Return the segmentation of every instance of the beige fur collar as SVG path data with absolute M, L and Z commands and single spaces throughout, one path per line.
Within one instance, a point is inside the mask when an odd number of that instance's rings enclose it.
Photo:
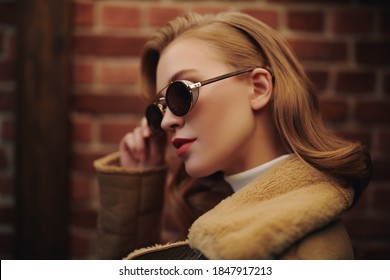
M 291 156 L 273 167 L 252 184 L 242 189 L 220 203 L 214 208 L 195 221 L 190 230 L 189 237 L 189 244 L 194 248 L 200 251 L 209 259 L 270 259 L 275 258 L 296 242 L 313 231 L 326 225 L 337 218 L 347 209 L 351 206 L 353 199 L 353 189 L 343 186 L 337 181 L 321 173 L 295 156 Z

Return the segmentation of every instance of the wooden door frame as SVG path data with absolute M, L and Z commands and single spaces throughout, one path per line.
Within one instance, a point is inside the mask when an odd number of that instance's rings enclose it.
M 72 1 L 64 0 L 24 0 L 17 3 L 16 16 L 18 17 L 16 62 L 17 66 L 16 128 L 15 177 L 15 200 L 16 210 L 15 257 L 19 259 L 69 259 L 69 177 L 70 171 L 69 94 L 71 86 L 70 72 L 71 50 L 70 42 L 71 38 L 71 22 L 70 17 Z

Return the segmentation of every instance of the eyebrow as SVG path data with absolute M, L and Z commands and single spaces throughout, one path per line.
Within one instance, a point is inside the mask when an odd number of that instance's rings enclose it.
M 172 82 L 176 80 L 179 80 L 182 76 L 190 73 L 197 72 L 197 71 L 198 70 L 190 68 L 192 69 L 183 69 L 177 72 L 171 77 L 170 81 Z
M 157 92 L 157 95 L 160 95 L 172 82 L 181 79 L 179 78 L 190 73 L 194 73 L 198 71 L 195 69 L 189 68 L 191 69 L 184 69 L 180 70 L 173 75 L 172 76 L 169 80 L 168 84 L 162 88 L 162 89 Z

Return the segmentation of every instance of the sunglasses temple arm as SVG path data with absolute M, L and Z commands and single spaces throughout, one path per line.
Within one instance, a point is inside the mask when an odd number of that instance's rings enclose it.
M 194 84 L 194 87 L 198 87 L 202 86 L 218 81 L 234 76 L 242 74 L 253 70 L 259 67 L 252 67 L 252 68 L 241 70 L 226 74 L 209 79 L 199 82 L 200 85 L 196 85 L 199 83 Z

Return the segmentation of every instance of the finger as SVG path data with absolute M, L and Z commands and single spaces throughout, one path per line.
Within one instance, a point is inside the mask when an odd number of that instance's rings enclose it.
M 124 137 L 123 136 L 119 144 L 119 150 L 122 154 L 122 152 L 126 152 L 130 150 L 129 147 L 129 138 L 131 137 L 131 133 L 127 133 Z
M 152 136 L 152 132 L 147 122 L 147 120 L 144 116 L 141 121 L 141 124 L 140 124 L 142 131 L 144 137 L 147 138 L 151 136 Z
M 136 129 L 131 133 L 126 134 L 126 135 L 121 144 L 121 148 L 129 152 L 130 155 L 135 158 L 138 158 L 139 154 L 144 152 L 145 148 L 145 146 L 143 138 L 140 132 L 140 128 Z
M 132 150 L 133 142 L 132 137 L 133 139 L 132 133 L 127 133 L 122 139 L 120 143 L 119 148 L 120 161 L 122 166 L 132 166 L 137 161 Z
M 133 135 L 133 139 L 134 150 L 138 160 L 141 161 L 145 161 L 146 159 L 146 140 L 143 135 L 141 127 L 138 127 L 134 130 Z
M 165 160 L 166 142 L 166 135 L 164 134 L 162 135 L 152 135 L 149 139 L 149 151 L 148 149 L 149 154 L 149 158 L 153 159 L 153 161 L 156 165 L 160 165 L 164 164 Z

